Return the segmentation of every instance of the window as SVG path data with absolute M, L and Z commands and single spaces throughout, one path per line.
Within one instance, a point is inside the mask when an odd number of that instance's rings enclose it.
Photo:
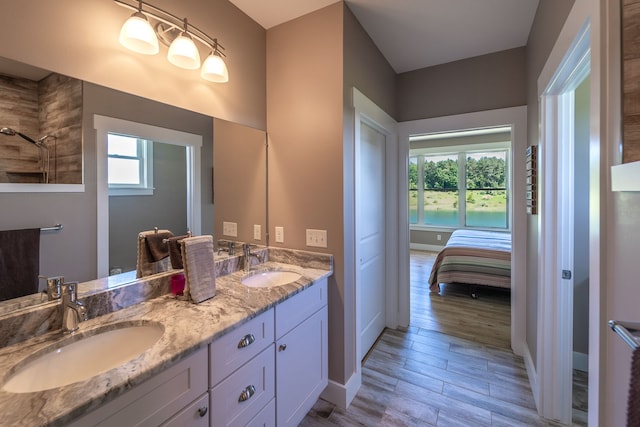
M 435 148 L 411 149 L 409 161 L 409 217 L 411 225 L 437 227 L 470 227 L 508 229 L 509 207 L 508 169 L 509 165 L 509 143 L 441 147 Z
M 124 135 L 109 133 L 107 142 L 108 166 L 108 183 L 110 195 L 153 195 L 153 161 L 152 141 L 146 140 Z

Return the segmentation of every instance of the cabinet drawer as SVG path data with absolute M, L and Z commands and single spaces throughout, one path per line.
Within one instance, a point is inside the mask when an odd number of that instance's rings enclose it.
M 274 397 L 275 391 L 274 346 L 273 344 L 211 390 L 210 395 L 211 426 L 244 426 Z
M 246 323 L 211 343 L 210 384 L 212 387 L 228 376 L 234 371 L 263 350 L 274 341 L 274 317 L 273 308 Z
M 303 321 L 322 307 L 327 305 L 327 279 L 324 278 L 296 295 L 284 301 L 275 307 L 275 329 L 276 339 L 278 339 Z
M 262 409 L 245 427 L 276 427 L 276 403 L 275 399 L 272 399 L 269 404 Z
M 169 420 L 161 425 L 163 427 L 209 427 L 209 415 L 208 411 L 209 403 L 209 396 L 207 392 L 197 400 L 174 416 Z
M 127 425 L 146 426 L 157 426 L 168 419 L 207 391 L 207 379 L 205 374 L 208 367 L 208 348 L 203 348 L 157 375 L 127 392 L 73 423 L 72 427 L 87 426 L 123 426 Z

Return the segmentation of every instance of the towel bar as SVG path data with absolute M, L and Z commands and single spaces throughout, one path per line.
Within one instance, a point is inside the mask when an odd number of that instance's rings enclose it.
M 40 228 L 41 233 L 42 232 L 51 231 L 60 231 L 63 229 L 63 225 L 61 224 L 57 224 L 51 227 L 44 227 Z
M 611 329 L 615 332 L 634 350 L 638 349 L 640 346 L 640 323 L 622 322 L 614 320 L 610 320 L 608 323 Z

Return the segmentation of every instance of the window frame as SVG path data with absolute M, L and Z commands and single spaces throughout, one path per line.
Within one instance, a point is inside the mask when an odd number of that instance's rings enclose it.
M 107 145 L 109 135 L 115 135 L 135 139 L 137 143 L 137 155 L 134 157 L 130 156 L 112 155 L 107 153 L 107 183 L 109 196 L 133 196 L 154 195 L 153 172 L 153 141 L 144 139 L 129 135 L 113 132 L 107 132 Z M 139 165 L 138 171 L 140 180 L 140 184 L 114 184 L 110 183 L 108 178 L 109 174 L 108 161 L 112 158 L 139 159 Z
M 511 214 L 512 189 L 511 180 L 511 141 L 482 143 L 459 145 L 437 146 L 422 148 L 409 148 L 409 159 L 417 158 L 418 172 L 418 182 L 417 189 L 412 189 L 409 184 L 409 194 L 413 191 L 417 191 L 417 223 L 408 222 L 410 230 L 449 231 L 456 229 L 468 229 L 502 231 L 511 231 L 512 227 Z M 466 195 L 468 190 L 466 184 L 466 167 L 468 154 L 493 152 L 505 152 L 505 174 L 506 208 L 506 227 L 470 226 L 466 225 Z M 424 224 L 424 190 L 424 170 L 425 156 L 449 156 L 458 155 L 458 225 L 436 225 Z

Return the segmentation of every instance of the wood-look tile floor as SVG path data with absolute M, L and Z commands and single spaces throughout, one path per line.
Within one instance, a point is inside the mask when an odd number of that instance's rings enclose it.
M 362 368 L 362 386 L 350 406 L 344 410 L 320 399 L 302 422 L 300 426 L 357 426 L 557 426 L 538 416 L 522 358 L 514 355 L 510 348 L 510 294 L 505 290 L 479 288 L 479 300 L 469 297 L 468 287 L 461 285 L 443 285 L 440 294 L 429 292 L 427 281 L 436 253 L 411 251 L 411 319 L 408 331 L 385 330 L 366 358 Z M 574 419 L 574 425 L 584 425 L 579 414 Z

